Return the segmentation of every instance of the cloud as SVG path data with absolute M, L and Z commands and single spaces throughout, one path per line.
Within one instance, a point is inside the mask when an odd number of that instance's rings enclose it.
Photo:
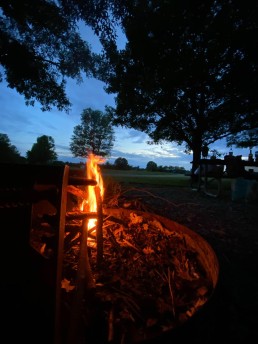
M 126 129 L 126 133 L 125 138 L 130 140 L 132 144 L 133 143 L 145 143 L 149 140 L 149 136 L 143 132 L 133 129 Z M 124 132 L 121 134 L 124 135 Z
M 168 154 L 161 154 L 160 147 L 158 147 L 154 150 L 144 149 L 136 152 L 130 151 L 112 150 L 112 153 L 108 161 L 113 164 L 115 160 L 120 157 L 127 159 L 129 165 L 135 167 L 139 166 L 141 168 L 146 168 L 146 166 L 149 161 L 153 161 L 159 166 L 178 166 L 183 167 L 186 169 L 190 169 L 191 167 L 190 161 L 192 160 L 191 156 L 187 156 L 184 154 L 177 154 L 172 153 Z M 173 152 L 175 148 L 171 148 L 171 152 Z
M 72 108 L 70 114 L 80 117 L 81 113 L 82 113 L 83 109 L 90 107 L 94 109 L 104 111 L 106 105 L 114 106 L 114 97 L 106 93 L 104 89 L 105 84 L 98 80 L 91 78 L 83 78 L 83 83 L 79 84 L 74 80 L 69 80 L 66 89 L 72 104 Z

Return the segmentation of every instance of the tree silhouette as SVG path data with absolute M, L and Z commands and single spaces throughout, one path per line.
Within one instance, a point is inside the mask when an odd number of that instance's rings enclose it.
M 116 51 L 113 46 L 107 49 L 107 73 L 102 76 L 108 85 L 107 90 L 116 96 L 116 109 L 108 108 L 114 119 L 114 124 L 125 126 L 146 132 L 154 143 L 165 141 L 185 145 L 186 152 L 193 153 L 193 169 L 201 156 L 202 148 L 230 135 L 244 130 L 258 127 L 257 105 L 258 71 L 258 37 L 257 33 L 258 17 L 258 2 L 252 2 L 247 5 L 244 0 L 236 1 L 219 0 L 209 1 L 150 1 L 122 2 L 120 16 L 123 29 L 128 41 L 125 49 Z
M 1 133 L 0 134 L 0 162 L 22 162 L 23 159 L 22 158 L 16 146 L 12 145 L 10 140 L 7 134 Z
M 14 88 L 24 96 L 27 105 L 33 105 L 35 101 L 41 102 L 42 110 L 50 110 L 52 106 L 56 106 L 60 111 L 64 109 L 68 111 L 71 104 L 67 96 L 65 88 L 67 78 L 72 78 L 80 82 L 83 75 L 89 77 L 93 76 L 100 61 L 99 57 L 91 52 L 90 46 L 81 36 L 78 25 L 79 21 L 91 27 L 95 33 L 100 35 L 101 29 L 108 38 L 113 39 L 113 32 L 109 9 L 112 5 L 109 1 L 101 0 L 97 2 L 93 0 L 50 1 L 46 0 L 38 0 L 16 1 L 0 1 L 0 10 L 1 14 L 0 23 L 0 64 L 1 68 L 0 81 L 5 79 L 9 87 Z
M 32 149 L 28 151 L 27 151 L 26 155 L 29 163 L 38 164 L 47 164 L 55 162 L 57 159 L 57 155 L 55 151 L 55 146 L 54 139 L 50 136 L 49 136 L 44 135 L 37 138 L 37 142 L 33 144 Z
M 158 167 L 156 163 L 152 161 L 149 161 L 146 166 L 146 170 L 151 171 L 157 171 L 158 169 Z
M 251 130 L 247 130 L 235 135 L 228 137 L 227 141 L 227 145 L 230 146 L 235 146 L 238 148 L 250 148 L 250 149 L 256 146 L 258 146 L 258 128 Z
M 87 157 L 90 152 L 96 155 L 100 156 L 105 157 L 109 155 L 113 146 L 115 139 L 114 132 L 110 115 L 101 111 L 88 108 L 84 109 L 81 115 L 81 124 L 74 127 L 74 129 L 70 144 L 70 149 L 75 157 Z
M 127 159 L 121 157 L 117 158 L 114 162 L 114 166 L 118 169 L 122 170 L 126 170 L 130 169 L 130 167 L 128 163 Z

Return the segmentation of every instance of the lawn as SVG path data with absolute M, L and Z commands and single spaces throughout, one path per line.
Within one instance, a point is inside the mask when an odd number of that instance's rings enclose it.
M 112 182 L 116 182 L 128 184 L 147 184 L 161 186 L 176 186 L 189 187 L 190 177 L 182 174 L 177 174 L 161 172 L 153 172 L 132 170 L 128 171 L 118 170 L 103 170 L 102 175 L 105 183 Z
M 188 175 L 171 173 L 159 172 L 151 172 L 143 170 L 138 171 L 136 170 L 109 170 L 103 169 L 102 174 L 103 178 L 106 185 L 110 183 L 115 182 L 126 184 L 143 184 L 155 186 L 165 186 L 186 187 L 190 187 L 190 176 Z M 223 187 L 224 190 L 229 190 L 231 183 L 231 179 L 222 179 Z

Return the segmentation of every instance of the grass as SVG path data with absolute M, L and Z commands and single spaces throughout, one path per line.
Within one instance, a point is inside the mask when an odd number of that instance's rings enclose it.
M 190 187 L 190 176 L 186 176 L 182 174 L 178 174 L 161 172 L 151 172 L 143 170 L 138 171 L 136 170 L 103 170 L 102 173 L 103 178 L 106 185 L 116 182 L 126 184 L 143 184 L 155 186 L 164 186 L 186 187 Z M 222 179 L 223 187 L 224 190 L 230 190 L 231 184 L 231 179 Z
M 172 186 L 185 187 L 189 187 L 190 183 L 190 177 L 182 174 L 177 174 L 161 172 L 153 172 L 132 170 L 128 171 L 118 170 L 103 170 L 102 175 L 105 183 L 112 182 L 117 182 L 127 184 L 144 184 L 162 186 Z

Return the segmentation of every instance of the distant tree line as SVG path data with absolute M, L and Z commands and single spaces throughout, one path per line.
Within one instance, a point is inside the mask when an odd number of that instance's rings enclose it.
M 17 148 L 11 142 L 7 134 L 0 133 L 0 162 L 5 163 L 20 163 L 43 164 L 65 164 L 61 161 L 58 161 L 58 157 L 55 151 L 55 144 L 54 139 L 50 136 L 43 135 L 37 138 L 36 142 L 33 144 L 31 150 L 26 151 L 26 157 L 21 156 L 21 155 Z M 107 162 L 101 166 L 105 169 L 130 170 L 138 170 L 141 168 L 129 165 L 128 160 L 122 157 L 118 157 L 114 162 L 114 164 Z M 185 169 L 183 167 L 163 166 L 158 166 L 155 162 L 151 161 L 146 164 L 146 170 L 151 171 L 167 172 L 180 173 L 185 173 Z
M 146 166 L 146 170 L 148 171 L 155 172 L 170 172 L 174 173 L 185 174 L 186 172 L 185 168 L 184 167 L 172 166 L 158 166 L 155 162 L 151 161 L 149 161 Z
M 74 157 L 79 157 L 83 158 L 87 157 L 89 152 L 104 157 L 109 156 L 115 140 L 114 132 L 109 115 L 98 110 L 94 110 L 89 108 L 83 110 L 81 117 L 81 124 L 74 127 L 74 129 L 70 144 L 70 149 Z M 34 164 L 44 164 L 57 163 L 57 154 L 55 150 L 55 142 L 53 137 L 45 135 L 38 137 L 31 149 L 26 152 L 26 158 L 22 157 L 21 156 L 17 148 L 11 144 L 10 140 L 7 134 L 0 134 L 0 162 L 26 162 Z M 120 165 L 123 169 L 123 160 Z
M 114 130 L 112 124 L 111 118 L 109 113 L 87 108 L 82 111 L 80 124 L 75 126 L 70 143 L 70 149 L 74 157 L 87 158 L 89 152 L 107 158 L 109 157 L 114 144 L 115 139 Z M 0 133 L 0 162 L 26 163 L 37 164 L 64 164 L 58 158 L 55 148 L 55 142 L 52 136 L 43 135 L 37 138 L 31 149 L 26 152 L 26 157 L 22 157 L 17 148 L 11 142 L 7 134 Z M 258 139 L 258 130 L 246 131 L 231 138 L 230 144 L 240 148 L 251 147 L 257 145 Z M 171 166 L 159 166 L 153 161 L 149 161 L 146 166 L 146 170 L 152 172 L 168 172 L 185 174 L 186 172 L 185 167 Z M 120 170 L 141 169 L 138 167 L 130 166 L 127 159 L 119 156 L 112 164 L 108 162 L 102 167 L 108 169 L 116 169 Z M 208 146 L 204 146 L 202 153 L 203 156 L 208 156 L 209 152 Z M 219 156 L 218 152 L 214 150 L 209 151 L 214 155 Z
M 13 163 L 26 163 L 39 164 L 49 164 L 53 163 L 57 161 L 57 155 L 55 151 L 55 146 L 54 139 L 50 136 L 43 135 L 37 138 L 37 141 L 33 145 L 31 149 L 26 152 L 26 157 L 22 157 L 16 146 L 12 145 L 10 140 L 7 134 L 0 133 L 0 162 Z

